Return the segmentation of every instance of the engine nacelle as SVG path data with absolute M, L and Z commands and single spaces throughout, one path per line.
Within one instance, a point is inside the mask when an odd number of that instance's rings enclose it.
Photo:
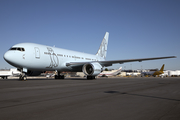
M 91 76 L 95 76 L 99 74 L 103 71 L 102 66 L 98 63 L 88 63 L 90 64 L 85 64 L 82 69 L 83 73 L 86 75 Z
M 28 73 L 27 71 L 26 75 L 31 76 L 38 76 L 43 72 L 41 71 L 32 71 L 28 70 Z

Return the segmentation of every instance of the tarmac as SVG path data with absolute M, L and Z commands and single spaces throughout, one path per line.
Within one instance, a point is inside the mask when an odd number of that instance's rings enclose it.
M 67 78 L 63 80 L 46 79 L 42 78 L 36 79 L 38 78 L 32 79 L 32 78 L 25 81 L 20 81 L 16 79 L 8 79 L 6 80 L 0 79 L 0 119 L 3 120 L 180 120 L 180 78 L 99 78 L 95 80 L 87 80 L 84 78 Z

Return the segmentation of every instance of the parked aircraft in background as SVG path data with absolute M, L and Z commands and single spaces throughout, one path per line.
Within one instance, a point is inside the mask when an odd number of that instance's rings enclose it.
M 121 66 L 119 69 L 111 71 L 105 71 L 101 72 L 98 76 L 103 76 L 101 77 L 106 76 L 104 77 L 109 76 L 114 76 L 120 73 L 122 68 Z
M 11 69 L 9 70 L 0 70 L 0 77 L 4 79 L 6 79 L 10 76 L 18 76 L 22 73 L 20 72 L 16 69 Z
M 6 71 L 8 70 L 4 71 L 0 71 L 0 78 L 5 79 L 6 79 L 10 76 L 12 76 L 12 71 Z
M 55 74 L 48 74 L 47 73 L 46 78 L 50 78 L 55 76 Z
M 4 55 L 4 59 L 10 64 L 18 68 L 22 73 L 19 79 L 21 79 L 25 80 L 27 75 L 33 76 L 34 75 L 38 75 L 43 71 L 57 71 L 58 75 L 55 75 L 55 79 L 64 79 L 64 75 L 59 74 L 62 72 L 68 71 L 73 72 L 84 72 L 85 75 L 87 75 L 87 79 L 95 79 L 95 75 L 96 76 L 102 72 L 103 68 L 103 67 L 110 66 L 113 64 L 120 63 L 139 61 L 139 62 L 147 60 L 165 59 L 168 58 L 175 58 L 175 56 L 161 57 L 150 58 L 136 59 L 118 60 L 114 60 L 106 61 L 106 57 L 107 49 L 109 34 L 107 31 L 106 33 L 99 48 L 99 49 L 95 55 L 78 52 L 49 46 L 31 43 L 23 43 L 17 44 L 11 47 Z
M 153 71 L 145 72 L 140 73 L 145 76 L 146 75 L 151 76 L 155 76 L 165 73 L 163 72 L 164 70 L 164 64 L 163 64 L 160 70 Z

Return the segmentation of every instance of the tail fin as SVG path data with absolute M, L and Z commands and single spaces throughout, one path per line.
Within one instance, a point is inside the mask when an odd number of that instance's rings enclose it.
M 164 63 L 160 70 L 161 71 L 163 72 L 164 68 Z
M 106 58 L 107 48 L 108 42 L 109 34 L 110 33 L 106 32 L 101 44 L 98 51 L 96 55 L 101 57 L 105 59 Z
M 121 70 L 123 68 L 121 67 L 117 70 Z

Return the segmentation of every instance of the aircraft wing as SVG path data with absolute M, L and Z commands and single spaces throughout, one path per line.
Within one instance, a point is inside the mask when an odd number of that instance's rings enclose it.
M 167 57 L 160 57 L 148 58 L 134 59 L 130 59 L 118 60 L 104 61 L 96 61 L 82 62 L 74 62 L 66 63 L 66 66 L 77 66 L 89 63 L 97 62 L 101 64 L 103 66 L 111 66 L 113 64 L 118 64 L 116 63 L 122 64 L 126 62 L 135 62 L 139 61 L 140 62 L 150 60 L 164 59 L 171 58 L 176 58 L 176 56 L 169 56 Z

